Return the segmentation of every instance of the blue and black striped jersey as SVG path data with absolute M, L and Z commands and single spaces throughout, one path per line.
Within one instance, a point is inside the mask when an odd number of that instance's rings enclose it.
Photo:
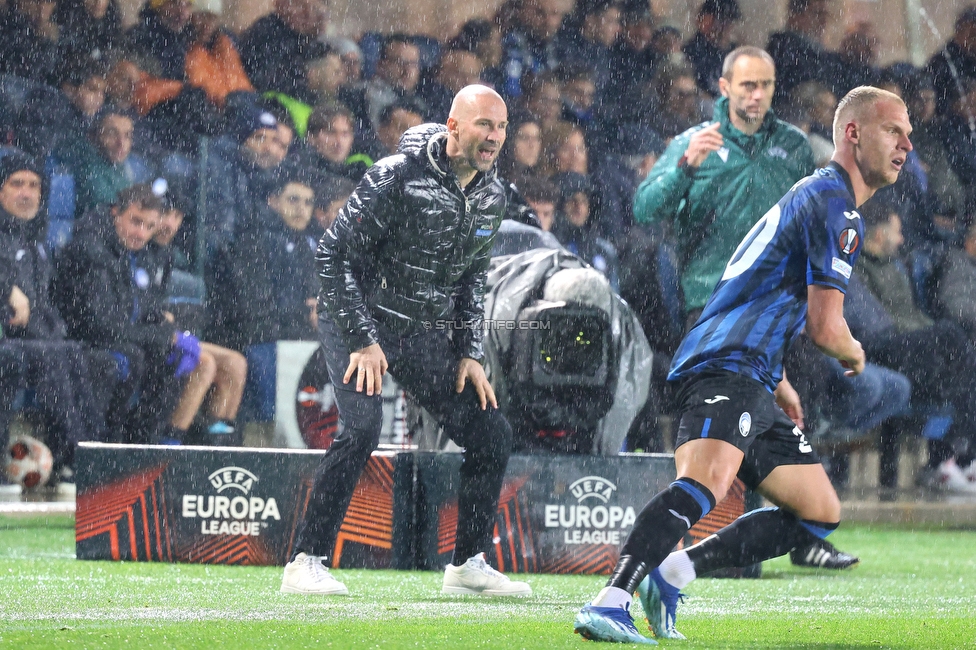
M 847 173 L 838 165 L 832 163 L 800 181 L 756 223 L 738 246 L 698 320 L 679 346 L 672 363 L 669 379 L 682 379 L 702 372 L 729 371 L 756 379 L 773 391 L 782 378 L 782 358 L 787 347 L 804 327 L 807 311 L 807 285 L 822 285 L 845 292 L 863 238 L 863 227 Z

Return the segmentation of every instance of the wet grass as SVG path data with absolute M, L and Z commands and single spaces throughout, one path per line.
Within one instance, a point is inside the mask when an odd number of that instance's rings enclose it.
M 440 596 L 440 573 L 347 570 L 335 572 L 354 592 L 351 597 L 330 599 L 288 596 L 278 593 L 280 568 L 75 561 L 71 518 L 49 517 L 41 519 L 0 519 L 0 648 L 487 648 L 581 648 L 583 641 L 571 633 L 571 622 L 577 608 L 596 593 L 605 580 L 597 576 L 527 576 L 536 593 L 531 599 L 475 600 Z M 663 645 L 684 648 L 976 648 L 976 532 L 923 531 L 851 525 L 843 528 L 832 540 L 863 558 L 856 570 L 838 573 L 793 568 L 785 558 L 766 563 L 762 580 L 699 580 L 689 587 L 689 598 L 679 611 L 679 627 L 691 640 Z

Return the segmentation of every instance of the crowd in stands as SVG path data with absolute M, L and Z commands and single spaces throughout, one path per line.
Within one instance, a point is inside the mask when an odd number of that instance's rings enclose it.
M 74 437 L 122 442 L 239 444 L 242 421 L 274 419 L 274 396 L 268 389 L 276 340 L 314 340 L 317 286 L 313 260 L 315 245 L 370 164 L 395 152 L 403 131 L 425 122 L 445 122 L 454 94 L 469 83 L 490 84 L 508 101 L 510 124 L 498 171 L 509 187 L 511 218 L 542 228 L 601 272 L 638 312 L 651 345 L 665 357 L 673 352 L 695 304 L 684 304 L 683 282 L 669 282 L 695 262 L 687 238 L 665 213 L 649 220 L 635 214 L 634 195 L 678 135 L 725 112 L 719 78 L 742 14 L 736 0 L 703 0 L 690 35 L 660 21 L 646 0 L 579 0 L 568 14 L 557 0 L 507 0 L 491 18 L 472 19 L 447 39 L 408 34 L 326 37 L 327 10 L 321 0 L 274 0 L 272 11 L 239 34 L 226 30 L 217 14 L 194 10 L 191 0 L 148 0 L 133 27 L 124 29 L 117 0 L 8 0 L 0 21 L 0 287 L 7 312 L 0 341 L 0 395 L 20 395 L 0 405 L 0 430 L 25 400 L 41 413 L 56 457 L 56 480 L 70 484 Z M 896 185 L 878 193 L 864 211 L 866 237 L 848 320 L 872 361 L 902 379 L 884 416 L 948 412 L 952 426 L 929 437 L 929 481 L 965 490 L 976 484 L 976 390 L 971 389 L 976 346 L 976 151 L 976 6 L 960 13 L 952 38 L 923 66 L 878 63 L 878 37 L 868 22 L 851 25 L 837 50 L 823 44 L 832 16 L 828 0 L 789 0 L 786 24 L 763 45 L 776 65 L 772 114 L 804 133 L 813 155 L 805 174 L 829 162 L 835 102 L 857 85 L 878 85 L 903 97 L 911 112 L 914 148 Z M 828 386 L 807 393 L 808 430 L 837 428 L 845 419 Z M 656 450 L 661 444 L 651 424 L 639 421 L 629 447 Z M 654 408 L 666 412 L 667 389 L 661 390 Z

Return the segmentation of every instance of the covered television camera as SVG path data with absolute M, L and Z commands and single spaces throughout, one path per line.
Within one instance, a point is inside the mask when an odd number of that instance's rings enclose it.
M 632 421 L 646 399 L 652 354 L 636 317 L 600 273 L 588 267 L 582 260 L 562 249 L 536 249 L 527 252 L 493 259 L 487 285 L 486 318 L 490 325 L 486 334 L 486 369 L 502 408 L 516 431 L 516 449 L 612 455 L 619 452 Z

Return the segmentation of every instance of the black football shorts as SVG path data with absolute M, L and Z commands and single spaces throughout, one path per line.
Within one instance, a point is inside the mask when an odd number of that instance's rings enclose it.
M 708 438 L 722 440 L 735 446 L 745 454 L 738 476 L 749 488 L 754 489 L 779 465 L 819 464 L 819 458 L 801 431 L 775 402 L 775 398 L 761 382 L 735 373 L 700 374 L 686 380 L 678 394 L 680 422 L 675 443 L 676 448 L 691 440 Z

